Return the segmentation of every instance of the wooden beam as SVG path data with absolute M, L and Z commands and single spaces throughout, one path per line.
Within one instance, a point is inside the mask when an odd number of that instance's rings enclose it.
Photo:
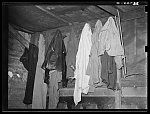
M 10 35 L 11 35 L 19 41 L 24 47 L 29 48 L 29 41 L 25 39 L 22 35 L 19 34 L 17 30 L 16 30 L 10 25 L 9 24 L 9 29 Z
M 36 5 L 34 6 L 36 7 L 44 12 L 45 12 L 50 15 L 58 19 L 59 20 L 60 20 L 70 25 L 73 25 L 71 23 L 63 19 L 58 16 L 57 16 L 49 11 L 48 11 L 40 6 Z
M 109 5 L 97 5 L 97 6 L 105 11 L 110 14 L 114 16 L 117 16 L 117 9 L 116 9 L 113 7 Z
M 122 90 L 121 97 L 147 97 L 147 92 L 146 94 L 147 88 L 145 87 L 122 87 Z M 96 87 L 95 92 L 86 94 L 82 94 L 82 96 L 87 97 L 115 97 L 115 92 L 112 90 L 105 88 L 97 88 Z M 59 90 L 59 95 L 60 97 L 67 96 L 73 96 L 74 88 L 62 88 L 60 89 Z
M 21 27 L 17 25 L 11 24 L 12 25 L 14 29 L 25 32 L 31 34 L 35 33 L 34 32 Z

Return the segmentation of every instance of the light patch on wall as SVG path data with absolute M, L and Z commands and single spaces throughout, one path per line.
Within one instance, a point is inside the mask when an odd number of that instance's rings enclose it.
M 13 73 L 10 71 L 8 71 L 8 76 L 12 78 L 13 77 Z

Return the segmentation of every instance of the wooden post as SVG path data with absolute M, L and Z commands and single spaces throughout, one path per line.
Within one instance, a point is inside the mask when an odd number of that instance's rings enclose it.
M 115 90 L 115 109 L 121 109 L 121 89 L 120 91 L 121 87 L 121 82 L 120 84 L 121 80 L 121 70 L 117 69 L 117 82 L 119 86 L 120 89 L 119 90 Z

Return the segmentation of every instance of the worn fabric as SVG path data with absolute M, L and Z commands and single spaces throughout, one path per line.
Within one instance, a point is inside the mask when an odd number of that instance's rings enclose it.
M 41 67 L 43 62 L 44 62 L 45 48 L 45 42 L 44 38 L 42 34 L 40 34 L 39 43 L 38 47 L 39 47 L 38 61 L 37 64 L 35 78 L 33 93 L 32 108 L 33 109 L 46 109 L 46 98 L 47 90 L 47 86 L 44 82 L 44 78 L 45 72 Z
M 77 35 L 76 30 L 73 30 L 76 28 L 72 27 L 71 30 L 71 31 L 68 42 L 67 47 L 66 62 L 67 67 L 67 71 L 66 78 L 73 77 L 74 75 L 74 70 L 76 62 L 76 54 L 78 49 L 79 39 L 78 37 L 77 39 Z
M 22 62 L 24 67 L 25 67 L 28 72 L 29 70 L 29 62 L 28 61 L 29 57 L 28 59 L 29 49 L 25 47 L 24 52 L 20 59 L 20 62 Z
M 101 74 L 98 72 L 101 72 L 101 63 L 99 62 L 98 51 L 98 44 L 99 34 L 102 27 L 102 24 L 100 20 L 98 20 L 95 25 L 95 26 L 91 39 L 92 43 L 92 47 L 91 48 L 89 62 L 87 67 L 86 74 L 90 76 L 89 86 L 90 84 L 91 86 L 98 83 L 101 83 L 101 78 L 99 74 Z M 89 90 L 90 92 L 90 89 Z
M 102 28 L 100 33 L 99 36 L 100 37 L 99 40 L 99 47 L 98 51 L 99 55 L 105 54 L 104 53 L 106 50 L 108 54 L 110 56 L 120 56 L 118 55 L 124 56 L 124 50 L 121 44 L 120 38 L 119 31 L 116 26 L 115 23 L 114 19 L 111 17 L 109 17 L 108 20 Z
M 49 72 L 50 70 L 46 68 L 45 71 L 44 84 L 45 82 L 48 86 L 49 84 Z
M 25 94 L 23 101 L 24 104 L 32 104 L 33 90 L 35 77 L 36 69 L 38 58 L 38 51 L 39 51 L 38 47 L 33 44 L 30 43 L 29 46 L 29 50 L 26 49 L 26 47 L 24 53 L 21 57 L 20 60 L 23 64 L 24 66 L 28 71 L 27 81 L 26 85 Z
M 62 41 L 62 86 L 65 87 L 67 86 L 66 71 L 67 72 L 66 57 L 66 49 L 63 39 Z
M 50 79 L 49 80 L 49 87 L 48 92 L 49 90 L 48 94 L 49 92 L 49 104 L 48 109 L 56 109 L 57 107 L 57 105 L 59 101 L 59 91 L 57 90 L 59 90 L 58 86 L 58 82 L 62 81 L 61 80 L 62 72 L 60 72 L 56 70 L 53 70 L 49 72 Z
M 82 31 L 80 40 L 77 53 L 76 58 L 76 68 L 74 74 L 75 81 L 74 96 L 74 101 L 76 106 L 81 100 L 81 93 L 83 93 L 87 94 L 89 89 L 89 83 L 88 85 L 90 77 L 89 75 L 86 75 L 86 71 L 89 60 L 89 56 L 92 44 L 91 39 L 92 31 L 91 33 L 91 28 L 87 22 L 84 26 Z
M 114 56 L 109 56 L 106 51 L 105 51 L 103 55 L 101 55 L 101 65 L 102 63 L 101 74 L 102 82 L 104 82 L 107 86 L 108 90 L 109 89 L 115 90 L 116 86 L 117 76 L 117 71 L 116 64 L 114 58 Z
M 63 70 L 62 69 L 62 58 L 61 60 L 62 56 L 62 39 L 63 41 L 61 31 L 59 29 L 57 30 L 56 31 L 53 38 L 50 43 L 46 53 L 45 59 L 42 65 L 43 70 L 44 69 L 47 68 L 51 70 L 56 69 L 59 71 Z

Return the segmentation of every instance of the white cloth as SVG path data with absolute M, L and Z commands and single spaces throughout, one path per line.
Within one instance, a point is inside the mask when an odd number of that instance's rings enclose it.
M 44 61 L 45 49 L 45 42 L 44 38 L 42 34 L 40 34 L 39 43 L 39 47 L 38 60 L 36 70 L 34 85 L 33 93 L 32 108 L 33 109 L 46 109 L 46 102 L 47 86 L 45 82 L 44 84 L 44 78 L 45 72 L 41 67 Z
M 81 93 L 83 93 L 87 94 L 89 89 L 89 80 L 90 76 L 86 75 L 86 71 L 89 60 L 89 57 L 92 44 L 91 39 L 92 32 L 91 29 L 90 25 L 87 23 L 86 23 L 83 28 L 81 35 L 81 37 L 79 43 L 78 50 L 76 56 L 76 68 L 74 74 L 75 81 L 74 96 L 74 101 L 76 106 L 81 100 Z
M 116 26 L 115 23 L 114 19 L 111 17 L 109 17 L 108 20 L 102 28 L 100 33 L 99 36 L 100 37 L 99 40 L 99 49 L 98 51 L 99 55 L 105 54 L 104 53 L 105 50 L 107 52 L 109 56 L 115 56 L 115 61 L 117 65 L 117 69 L 119 69 L 123 66 L 122 64 L 122 60 L 124 57 L 124 50 L 121 44 L 119 31 Z

